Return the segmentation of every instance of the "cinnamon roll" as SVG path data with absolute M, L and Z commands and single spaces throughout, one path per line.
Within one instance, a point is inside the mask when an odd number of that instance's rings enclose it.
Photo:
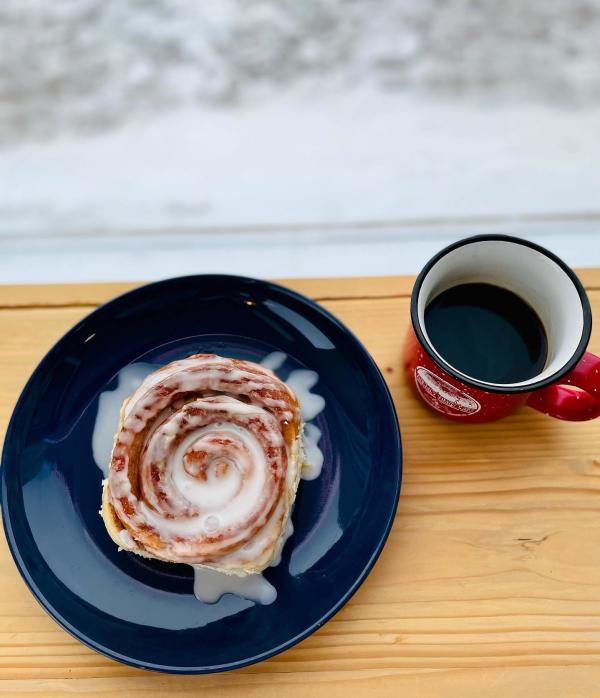
M 149 375 L 123 405 L 107 478 L 104 482 L 101 514 L 110 535 L 117 545 L 140 555 L 171 562 L 201 565 L 231 574 L 245 575 L 262 571 L 279 555 L 299 480 L 304 455 L 300 411 L 295 393 L 270 370 L 254 363 L 206 354 L 199 354 L 169 364 Z

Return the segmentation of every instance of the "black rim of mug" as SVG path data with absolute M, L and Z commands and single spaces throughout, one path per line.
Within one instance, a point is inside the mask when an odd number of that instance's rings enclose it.
M 432 257 L 425 265 L 417 277 L 412 291 L 410 312 L 413 328 L 420 344 L 432 361 L 448 374 L 465 385 L 489 392 L 503 394 L 528 393 L 553 384 L 575 367 L 585 352 L 590 338 L 592 326 L 592 315 L 588 297 L 582 283 L 570 267 L 561 259 L 546 248 L 524 239 L 502 234 L 486 234 L 467 237 L 449 245 Z M 558 265 L 567 275 L 578 292 L 583 314 L 583 329 L 578 346 L 570 358 L 556 371 L 548 377 L 523 385 L 504 385 L 489 383 L 475 379 L 456 370 L 434 351 L 421 326 L 418 315 L 418 300 L 423 282 L 431 270 L 441 259 L 454 250 L 470 244 L 489 241 L 501 241 L 526 246 L 546 256 Z

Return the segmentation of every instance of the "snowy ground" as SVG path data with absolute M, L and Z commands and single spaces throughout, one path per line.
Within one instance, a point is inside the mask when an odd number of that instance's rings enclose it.
M 573 264 L 600 264 L 600 0 L 544 0 L 471 3 L 466 0 L 305 0 L 222 0 L 192 4 L 182 0 L 53 2 L 44 6 L 33 0 L 4 0 L 0 12 L 0 282 L 160 277 L 180 273 L 223 271 L 268 276 L 407 272 L 416 270 L 429 254 L 453 238 L 494 229 L 521 234 L 554 248 Z

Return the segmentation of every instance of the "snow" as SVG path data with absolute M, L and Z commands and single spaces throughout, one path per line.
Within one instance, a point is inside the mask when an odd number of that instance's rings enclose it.
M 43 5 L 33 0 L 8 0 L 0 5 L 0 259 L 0 281 L 44 281 L 156 277 L 196 271 L 226 271 L 266 276 L 414 272 L 430 251 L 461 235 L 494 230 L 521 234 L 562 249 L 571 263 L 600 264 L 600 129 L 600 0 L 486 3 L 474 5 L 466 0 L 375 0 L 369 3 L 344 0 L 220 0 L 192 3 L 179 0 L 57 2 Z
M 530 106 L 480 107 L 476 109 L 451 103 L 427 102 L 375 94 L 351 95 L 307 104 L 290 99 L 266 106 L 240 108 L 233 113 L 198 109 L 183 110 L 96 136 L 63 138 L 40 144 L 26 145 L 0 152 L 0 235 L 57 235 L 258 225 L 312 224 L 480 216 L 565 213 L 598 211 L 600 184 L 600 108 L 574 112 Z

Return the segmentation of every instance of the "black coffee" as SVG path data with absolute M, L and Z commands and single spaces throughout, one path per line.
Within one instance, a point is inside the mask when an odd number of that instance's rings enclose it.
M 461 372 L 482 381 L 497 383 L 514 383 L 529 379 L 539 374 L 544 367 L 547 356 L 547 340 L 543 324 L 534 310 L 523 300 L 512 292 L 493 285 L 482 283 L 470 283 L 456 286 L 441 293 L 428 304 L 425 311 L 425 326 L 431 343 L 446 361 Z

